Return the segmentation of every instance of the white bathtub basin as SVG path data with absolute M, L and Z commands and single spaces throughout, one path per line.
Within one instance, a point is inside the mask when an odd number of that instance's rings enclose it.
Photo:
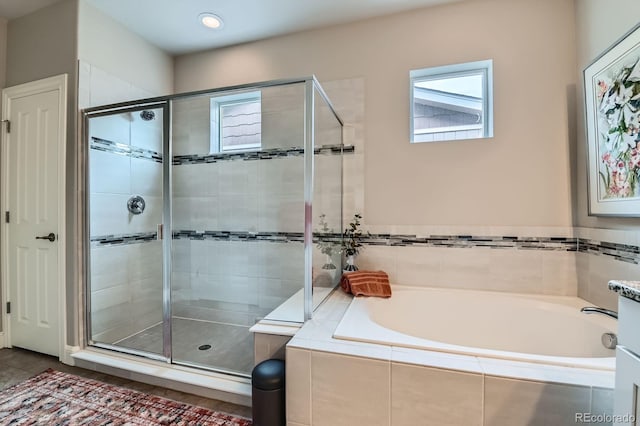
M 616 333 L 617 321 L 604 315 L 580 313 L 580 308 L 592 304 L 575 297 L 544 296 L 513 294 L 497 292 L 393 286 L 393 296 L 388 299 L 368 297 L 356 297 L 352 302 L 334 333 L 333 338 L 485 357 L 549 364 L 611 370 L 615 368 L 615 351 L 604 347 L 601 342 L 601 335 L 606 332 Z

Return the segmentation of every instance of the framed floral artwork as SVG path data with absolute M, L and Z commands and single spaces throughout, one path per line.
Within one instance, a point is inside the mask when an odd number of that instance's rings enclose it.
M 588 170 L 589 214 L 600 216 L 621 216 L 640 217 L 640 26 L 639 24 L 595 60 L 584 72 L 586 118 L 588 149 Z

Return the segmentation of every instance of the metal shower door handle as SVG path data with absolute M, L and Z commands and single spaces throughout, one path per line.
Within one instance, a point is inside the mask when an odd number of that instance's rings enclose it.
M 52 232 L 45 236 L 34 237 L 37 239 L 45 239 L 51 241 L 49 242 L 54 242 L 56 239 L 56 235 Z

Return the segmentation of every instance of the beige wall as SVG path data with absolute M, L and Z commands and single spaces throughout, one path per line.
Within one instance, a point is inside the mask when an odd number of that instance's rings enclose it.
M 67 193 L 66 208 L 67 214 L 66 225 L 67 229 L 66 242 L 75 241 L 76 207 L 75 197 L 77 186 L 75 169 L 76 159 L 76 134 L 77 38 L 77 0 L 65 0 L 20 18 L 8 21 L 7 42 L 6 86 L 11 86 L 65 73 L 68 74 L 67 149 Z M 69 306 L 67 322 L 70 343 L 74 341 L 76 325 L 75 316 L 71 307 L 76 306 L 79 292 L 75 285 L 76 280 L 75 244 L 67 244 L 67 306 Z
M 577 54 L 578 63 L 577 78 L 582 81 L 582 71 L 603 52 L 639 22 L 640 12 L 640 3 L 636 0 L 617 0 L 614 6 L 609 0 L 578 0 L 576 4 Z M 582 82 L 579 86 L 577 102 L 577 133 L 578 137 L 576 185 L 577 191 L 576 225 L 583 227 L 624 229 L 629 228 L 637 229 L 640 224 L 640 218 L 603 218 L 588 216 L 588 210 L 586 145 L 584 109 L 584 92 Z
M 78 42 L 78 58 L 110 75 L 120 79 L 155 96 L 170 94 L 173 92 L 173 58 L 162 50 L 143 39 L 89 4 L 84 0 L 79 0 Z
M 10 20 L 8 24 L 7 65 L 6 84 L 11 86 L 44 78 L 63 73 L 68 73 L 70 78 L 70 92 L 75 93 L 74 83 L 77 39 L 76 35 L 77 17 L 77 0 L 66 0 L 22 17 Z
M 569 117 L 574 115 L 571 95 L 576 83 L 573 0 L 489 0 L 436 7 L 250 43 L 234 47 L 176 57 L 175 90 L 179 92 L 278 78 L 303 76 L 315 73 L 321 82 L 362 76 L 365 81 L 365 219 L 368 224 L 419 225 L 512 225 L 571 226 Z M 495 91 L 495 137 L 488 140 L 409 145 L 409 69 L 486 59 L 494 59 Z

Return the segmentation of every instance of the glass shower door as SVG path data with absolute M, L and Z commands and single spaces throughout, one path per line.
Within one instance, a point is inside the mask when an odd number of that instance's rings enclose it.
M 163 324 L 163 247 L 158 235 L 163 219 L 163 144 L 165 104 L 155 104 L 88 115 L 89 169 L 88 193 L 89 203 L 89 257 L 87 297 L 89 343 L 93 345 L 165 360 Z

